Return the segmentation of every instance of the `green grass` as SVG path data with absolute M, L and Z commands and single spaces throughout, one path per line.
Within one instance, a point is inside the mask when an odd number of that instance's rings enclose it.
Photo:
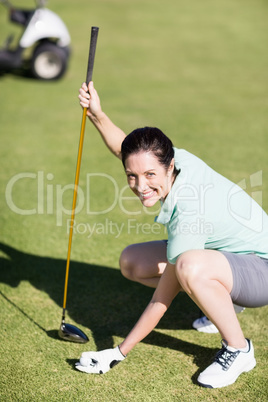
M 68 241 L 67 225 L 69 217 L 58 208 L 62 195 L 64 208 L 71 209 L 72 191 L 62 192 L 64 186 L 73 183 L 82 114 L 77 99 L 78 89 L 85 76 L 91 25 L 100 27 L 94 74 L 94 80 L 102 101 L 103 108 L 121 128 L 128 132 L 137 126 L 156 125 L 169 135 L 176 145 L 200 156 L 219 172 L 238 183 L 245 178 L 249 194 L 261 191 L 263 208 L 268 211 L 267 117 L 268 113 L 268 80 L 267 27 L 268 5 L 262 0 L 187 1 L 183 0 L 138 0 L 134 2 L 119 0 L 86 1 L 54 0 L 48 5 L 66 21 L 72 37 L 72 58 L 66 76 L 60 82 L 46 83 L 8 74 L 0 77 L 1 132 L 0 137 L 0 209 L 0 301 L 1 321 L 0 344 L 0 399 L 4 401 L 178 401 L 221 400 L 242 401 L 263 401 L 268 399 L 267 374 L 267 316 L 268 308 L 248 309 L 238 316 L 246 336 L 252 338 L 256 351 L 257 367 L 251 372 L 241 376 L 233 386 L 217 390 L 202 389 L 195 384 L 198 373 L 203 370 L 219 346 L 219 336 L 201 334 L 191 329 L 191 323 L 199 314 L 197 307 L 184 295 L 178 296 L 156 330 L 135 348 L 126 360 L 104 376 L 88 376 L 74 370 L 74 363 L 83 351 L 115 346 L 124 338 L 150 299 L 152 291 L 124 279 L 119 272 L 118 259 L 122 248 L 129 243 L 164 238 L 165 232 L 157 227 L 153 233 L 153 216 L 144 211 L 135 200 L 123 200 L 124 212 L 118 202 L 108 213 L 93 215 L 86 211 L 102 211 L 111 207 L 115 196 L 114 184 L 105 177 L 92 178 L 87 204 L 77 216 L 77 225 L 73 240 L 68 296 L 68 321 L 77 325 L 89 335 L 90 341 L 86 346 L 60 341 L 57 336 L 61 315 L 65 267 Z M 87 123 L 80 182 L 86 196 L 88 173 L 109 174 L 119 191 L 126 185 L 121 166 L 104 147 L 98 133 Z M 17 182 L 12 193 L 14 204 L 21 209 L 39 208 L 39 214 L 21 215 L 11 210 L 4 197 L 10 178 L 22 173 L 37 175 Z M 19 30 L 9 25 L 3 8 L 0 15 L 0 38 L 4 39 L 10 32 Z M 262 170 L 262 185 L 250 188 L 250 175 Z M 100 229 L 110 224 L 122 226 L 122 234 L 112 233 L 111 225 L 105 234 Z M 88 225 L 99 229 L 90 238 Z M 31 7 L 34 1 L 26 0 L 22 5 Z M 133 216 L 125 210 L 137 212 Z

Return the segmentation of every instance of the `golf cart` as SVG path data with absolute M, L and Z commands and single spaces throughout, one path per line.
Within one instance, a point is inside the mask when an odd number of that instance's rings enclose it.
M 29 72 L 33 77 L 43 80 L 55 80 L 61 78 L 64 74 L 67 68 L 70 52 L 70 35 L 65 25 L 58 15 L 45 7 L 46 0 L 42 0 L 36 1 L 36 8 L 27 10 L 15 7 L 7 0 L 0 0 L 1 3 L 8 8 L 10 21 L 20 25 L 24 27 L 22 34 L 16 46 L 14 47 L 13 40 L 13 36 L 8 37 L 3 48 L 0 51 L 0 74 L 6 72 L 22 70 Z

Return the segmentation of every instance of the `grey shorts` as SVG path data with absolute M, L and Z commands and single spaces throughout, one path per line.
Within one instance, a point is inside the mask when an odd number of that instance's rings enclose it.
M 259 257 L 254 254 L 236 254 L 222 251 L 222 254 L 227 258 L 233 273 L 233 287 L 231 293 L 232 301 L 236 304 L 245 307 L 260 307 L 268 304 L 268 259 L 264 259 Z

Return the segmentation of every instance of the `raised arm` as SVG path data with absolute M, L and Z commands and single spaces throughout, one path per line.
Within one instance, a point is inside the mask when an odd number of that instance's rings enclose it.
M 87 114 L 90 120 L 94 125 L 97 129 L 101 135 L 106 145 L 111 152 L 121 160 L 121 146 L 122 142 L 126 136 L 124 132 L 112 122 L 106 114 L 102 111 L 99 97 L 97 92 L 94 86 L 92 80 L 89 84 L 88 89 L 85 83 L 83 83 L 79 91 L 79 96 L 80 104 L 83 108 L 85 107 L 88 109 Z

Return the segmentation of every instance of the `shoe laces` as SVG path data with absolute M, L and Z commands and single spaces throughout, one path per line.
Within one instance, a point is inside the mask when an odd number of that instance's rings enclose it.
M 199 318 L 198 321 L 200 323 L 203 325 L 208 324 L 208 323 L 211 324 L 211 323 L 207 317 L 205 316 L 203 316 Z
M 233 351 L 228 350 L 227 347 L 229 345 L 224 343 L 226 342 L 222 342 L 222 349 L 218 351 L 215 357 L 215 362 L 221 365 L 223 370 L 226 371 L 228 370 L 240 352 L 239 350 Z

